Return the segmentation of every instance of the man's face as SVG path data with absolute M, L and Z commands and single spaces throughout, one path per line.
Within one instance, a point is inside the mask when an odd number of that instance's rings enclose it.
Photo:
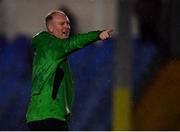
M 61 13 L 57 13 L 53 15 L 53 18 L 51 22 L 50 22 L 48 26 L 49 30 L 52 34 L 58 38 L 62 39 L 69 38 L 70 30 L 70 23 L 68 17 Z

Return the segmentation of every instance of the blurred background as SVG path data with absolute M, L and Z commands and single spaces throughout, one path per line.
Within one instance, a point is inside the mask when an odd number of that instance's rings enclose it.
M 180 130 L 180 44 L 180 1 L 178 0 L 52 0 L 0 0 L 0 97 L 0 130 L 29 130 L 25 122 L 25 116 L 31 92 L 31 73 L 33 56 L 33 52 L 31 46 L 31 37 L 40 31 L 45 30 L 44 18 L 48 12 L 54 9 L 64 10 L 69 17 L 71 22 L 71 34 L 87 32 L 94 30 L 102 30 L 112 28 L 113 34 L 111 39 L 104 41 L 99 41 L 70 55 L 69 58 L 75 82 L 76 90 L 75 101 L 73 107 L 72 118 L 70 122 L 70 130 L 100 130 L 104 131 L 119 130 Z

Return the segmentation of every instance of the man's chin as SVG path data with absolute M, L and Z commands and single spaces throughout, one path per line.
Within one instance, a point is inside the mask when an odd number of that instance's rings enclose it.
M 69 36 L 65 36 L 64 39 L 70 38 L 69 37 Z
M 62 36 L 58 38 L 62 39 L 66 39 L 70 37 L 68 36 Z

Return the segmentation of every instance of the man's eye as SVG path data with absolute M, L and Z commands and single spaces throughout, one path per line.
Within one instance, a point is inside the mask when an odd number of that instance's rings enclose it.
M 59 25 L 64 25 L 64 23 L 59 23 Z

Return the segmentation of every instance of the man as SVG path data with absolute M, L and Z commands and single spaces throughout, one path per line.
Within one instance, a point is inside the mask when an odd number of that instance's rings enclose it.
M 30 130 L 68 130 L 67 122 L 70 118 L 73 99 L 74 93 L 73 85 L 73 81 L 68 61 L 67 60 L 67 56 L 71 53 L 77 50 L 86 46 L 91 43 L 100 39 L 103 40 L 108 39 L 112 30 L 96 31 L 91 32 L 83 34 L 80 34 L 69 37 L 70 31 L 70 23 L 68 18 L 64 12 L 55 10 L 51 12 L 47 15 L 45 20 L 47 29 L 49 31 L 44 31 L 39 33 L 33 37 L 32 42 L 32 46 L 34 50 L 34 55 L 32 77 L 32 89 L 31 98 L 26 117 L 27 117 L 27 122 Z

